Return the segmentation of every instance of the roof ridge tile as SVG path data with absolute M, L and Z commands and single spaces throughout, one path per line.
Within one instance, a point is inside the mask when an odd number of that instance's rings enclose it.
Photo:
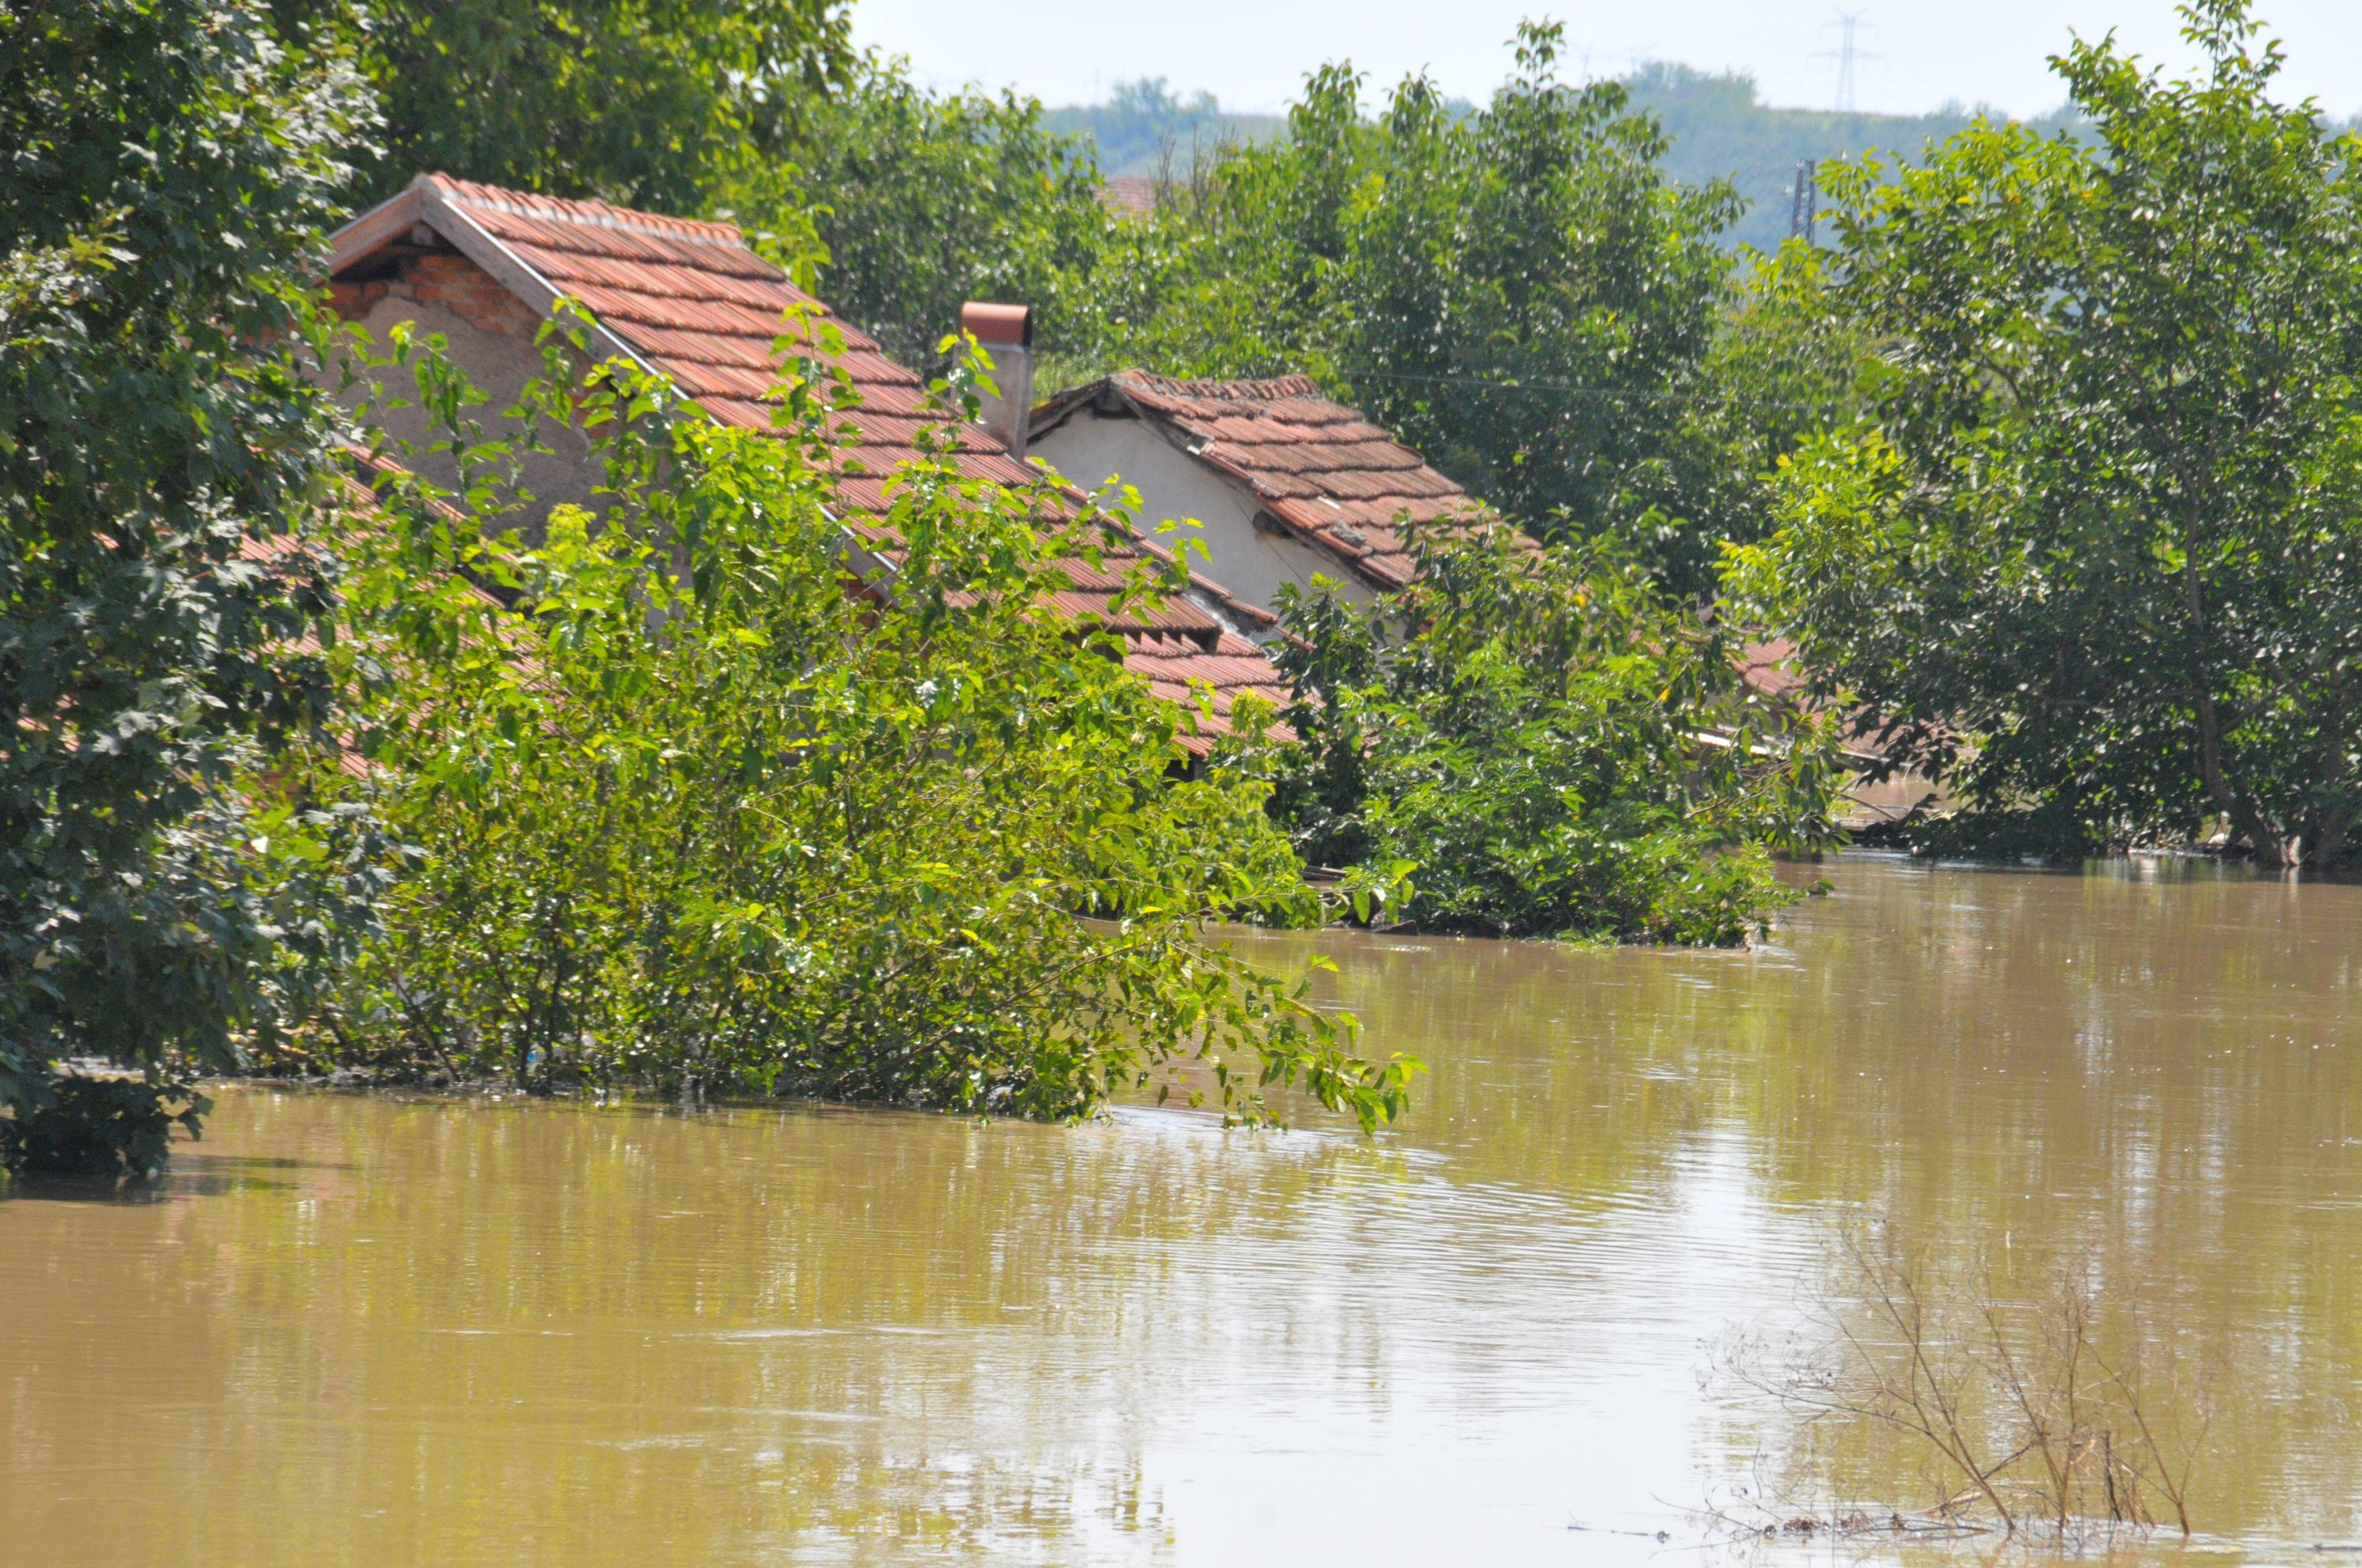
M 526 218 L 547 218 L 665 237 L 685 239 L 694 244 L 747 248 L 743 231 L 736 225 L 646 213 L 591 198 L 569 198 L 513 190 L 435 172 L 420 176 L 447 197 L 467 205 L 477 205 Z

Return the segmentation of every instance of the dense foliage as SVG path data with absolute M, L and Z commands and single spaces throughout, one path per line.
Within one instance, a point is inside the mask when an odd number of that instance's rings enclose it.
M 0 17 L 0 1155 L 18 1163 L 150 1166 L 160 1155 L 164 1100 L 190 1105 L 166 1058 L 176 1050 L 204 1067 L 231 1065 L 236 1030 L 266 1025 L 337 939 L 302 895 L 335 889 L 338 824 L 292 798 L 248 804 L 231 781 L 318 736 L 332 689 L 308 635 L 326 635 L 332 604 L 325 563 L 296 537 L 321 496 L 337 426 L 289 350 L 311 330 L 301 275 L 316 250 L 364 107 L 351 72 L 333 50 L 291 58 L 252 10 L 185 0 L 61 0 Z M 141 1074 L 108 1087 L 61 1082 L 61 1060 L 105 1057 Z
M 1912 154 L 1970 126 L 1976 115 L 1965 105 L 1948 105 L 1917 116 L 1768 105 L 1755 78 L 1743 73 L 1703 71 L 1669 61 L 1636 63 L 1620 80 L 1632 105 L 1657 117 L 1669 138 L 1662 166 L 1670 178 L 1695 187 L 1727 180 L 1745 206 L 1722 237 L 1725 244 L 1772 250 L 1791 236 L 1798 168 L 1880 149 Z M 1086 136 L 1109 176 L 1187 177 L 1201 159 L 1229 144 L 1273 140 L 1287 132 L 1285 116 L 1225 110 L 1210 94 L 1176 94 L 1163 78 L 1120 83 L 1100 104 L 1052 106 L 1044 116 L 1051 129 Z M 2070 118 L 2064 113 L 2033 118 L 2037 128 L 2053 128 Z M 1447 99 L 1447 108 L 1456 116 L 1473 113 L 1473 104 Z
M 749 166 L 723 193 L 723 203 L 741 223 L 785 240 L 790 254 L 812 254 L 819 260 L 818 287 L 832 306 L 857 321 L 907 364 L 932 363 L 965 300 L 1020 301 L 1039 306 L 1045 331 L 1063 331 L 1059 311 L 1085 295 L 1077 282 L 1096 263 L 1110 219 L 1098 201 L 1098 171 L 1083 146 L 1045 127 L 1040 104 L 1012 94 L 932 94 L 911 81 L 905 61 L 871 56 L 859 61 L 844 88 L 810 101 L 792 153 Z
M 2193 80 L 2147 72 L 2107 40 L 2080 44 L 2055 62 L 2092 134 L 2045 140 L 2022 127 L 1981 125 L 1944 145 L 1923 169 L 1855 168 L 1831 183 L 1846 260 L 1821 295 L 1832 321 L 1880 347 L 1862 426 L 1808 445 L 1783 471 L 1779 536 L 1740 558 L 1742 580 L 1797 627 L 1806 664 L 1890 726 L 1899 756 L 1951 777 L 1974 803 L 2066 845 L 2202 834 L 2216 819 L 2268 862 L 2330 864 L 2350 853 L 2362 789 L 2356 627 L 2362 624 L 2362 143 L 2269 96 L 2280 60 L 2239 0 L 2204 0 L 2185 9 L 2188 36 L 2212 63 Z
M 379 0 L 366 8 L 366 27 L 350 27 L 351 0 L 269 0 L 284 32 L 334 28 L 349 32 L 384 116 L 381 152 L 365 155 L 357 196 L 366 203 L 393 193 L 417 173 L 430 171 L 561 195 L 595 196 L 687 215 L 700 211 L 723 178 L 750 157 L 778 156 L 789 143 L 809 97 L 841 79 L 852 58 L 843 0 Z
M 1727 187 L 1682 188 L 1664 177 L 1665 137 L 1612 83 L 1578 88 L 1558 80 L 1559 28 L 1529 25 L 1518 33 L 1516 76 L 1475 114 L 1459 116 L 1427 79 L 1406 80 L 1374 121 L 1361 114 L 1362 77 L 1341 65 L 1315 72 L 1281 142 L 1232 148 L 1146 222 L 1126 224 L 1091 280 L 1098 317 L 1070 314 L 1069 354 L 1101 367 L 1133 362 L 1172 374 L 1257 375 L 1305 370 L 1425 453 L 1441 469 L 1538 532 L 1617 527 L 1642 540 L 1661 570 L 1684 589 L 1705 584 L 1716 540 L 1747 525 L 1747 516 L 1713 514 L 1715 455 L 1683 438 L 1688 409 L 1710 393 L 1700 374 L 1726 295 L 1730 259 L 1716 240 L 1737 209 Z
M 1294 598 L 1284 613 L 1296 640 L 1280 657 L 1300 694 L 1286 716 L 1305 743 L 1261 748 L 1256 758 L 1275 782 L 1274 809 L 1314 863 L 1414 873 L 1409 896 L 1388 918 L 1433 932 L 1717 944 L 1740 943 L 1793 896 L 1771 874 L 1770 849 L 1807 849 L 1827 841 L 1838 772 L 1827 726 L 1737 690 L 1728 646 L 1662 599 L 1638 568 L 1598 544 L 1527 554 L 1498 533 L 1489 538 L 1432 538 L 1423 547 L 1419 580 L 1374 608 L 1352 607 L 1327 589 Z
M 823 424 L 849 387 L 800 382 L 784 410 L 789 439 L 671 416 L 668 391 L 616 370 L 570 407 L 602 438 L 611 491 L 601 521 L 558 507 L 539 546 L 399 491 L 350 543 L 356 668 L 380 671 L 366 731 L 379 810 L 412 849 L 340 1026 L 355 1058 L 397 1055 L 538 1088 L 644 1083 L 688 1092 L 783 1092 L 1055 1117 L 1084 1115 L 1114 1088 L 1161 1075 L 1253 1117 L 1264 1085 L 1288 1085 L 1372 1126 L 1400 1106 L 1407 1064 L 1366 1065 L 1349 1054 L 1351 1028 L 1231 955 L 1204 927 L 1231 914 L 1300 920 L 1318 913 L 1254 785 L 1232 776 L 1178 778 L 1180 711 L 1153 698 L 1097 635 L 1047 607 L 1068 570 L 1106 569 L 1098 519 L 1055 520 L 1055 491 L 1012 492 L 960 477 L 947 456 L 900 469 L 889 487 L 892 567 L 863 594 L 846 591 L 865 547 L 843 527 Z M 1141 565 L 1126 593 L 1153 596 L 1170 567 Z M 446 425 L 458 427 L 448 375 L 429 371 Z

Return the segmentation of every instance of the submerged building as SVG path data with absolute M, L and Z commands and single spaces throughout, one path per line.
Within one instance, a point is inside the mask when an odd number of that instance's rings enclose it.
M 1027 448 L 1085 486 L 1119 477 L 1140 491 L 1143 528 L 1192 518 L 1200 524 L 1212 573 L 1241 599 L 1269 611 L 1282 583 L 1308 588 L 1316 573 L 1338 582 L 1344 597 L 1363 603 L 1408 583 L 1416 573 L 1409 536 L 1413 528 L 1482 528 L 1497 519 L 1479 502 L 1361 413 L 1326 398 L 1308 376 L 1230 381 L 1177 380 L 1132 370 L 1058 392 L 1031 412 Z
M 794 314 L 833 326 L 843 349 L 796 345 L 845 374 L 860 401 L 841 417 L 854 431 L 836 457 L 844 527 L 858 551 L 891 549 L 884 484 L 896 466 L 920 457 L 922 430 L 943 418 L 928 408 L 925 381 L 881 351 L 875 340 L 795 286 L 731 225 L 654 215 L 598 202 L 546 197 L 427 174 L 333 235 L 330 287 L 335 309 L 382 346 L 399 323 L 444 337 L 449 357 L 488 396 L 487 409 L 506 409 L 545 363 L 537 337 L 557 301 L 574 299 L 592 316 L 590 350 L 666 376 L 709 417 L 737 428 L 770 432 L 781 334 Z M 1257 643 L 1275 628 L 1269 613 L 1204 579 L 1157 606 L 1118 605 L 1119 573 L 1157 545 L 1110 528 L 1101 566 L 1072 562 L 1059 609 L 1105 624 L 1121 643 L 1124 663 L 1161 694 L 1193 707 L 1201 693 L 1211 714 L 1183 743 L 1201 756 L 1223 731 L 1234 701 L 1250 691 L 1276 705 L 1286 701 L 1286 685 Z M 582 431 L 544 431 L 557 451 L 529 458 L 524 479 L 539 501 L 595 506 L 600 475 Z M 964 476 L 1012 487 L 1039 480 L 985 427 L 961 427 L 954 460 Z M 444 483 L 424 414 L 415 406 L 375 412 L 390 435 L 411 444 L 425 477 Z

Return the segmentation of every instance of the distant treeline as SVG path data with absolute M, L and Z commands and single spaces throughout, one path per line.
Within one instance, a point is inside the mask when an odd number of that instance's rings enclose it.
M 1644 65 L 1625 78 L 1634 106 L 1657 115 L 1672 139 L 1663 168 L 1672 179 L 1694 185 L 1728 177 L 1748 206 L 1725 236 L 1727 242 L 1772 248 L 1790 233 L 1796 167 L 1874 148 L 1910 156 L 1969 126 L 1979 111 L 1953 105 L 1919 116 L 1837 113 L 1766 105 L 1753 78 L 1661 62 Z M 1144 78 L 1117 86 L 1105 104 L 1050 108 L 1043 116 L 1045 129 L 1089 138 L 1108 177 L 1186 173 L 1195 154 L 1228 142 L 1268 140 L 1286 132 L 1284 116 L 1225 112 L 1212 94 L 1177 94 L 1163 78 Z M 2069 122 L 2070 116 L 2060 111 L 2027 122 L 2046 133 Z M 1473 113 L 1473 104 L 1451 100 L 1455 114 Z
M 1213 94 L 1202 91 L 1187 98 L 1173 93 L 1166 79 L 1145 77 L 1116 86 L 1105 104 L 1049 108 L 1043 115 L 1043 127 L 1051 133 L 1083 138 L 1093 146 L 1102 172 L 1109 178 L 1187 173 L 1195 155 L 1228 142 L 1269 140 L 1286 133 L 1286 116 L 1224 111 Z

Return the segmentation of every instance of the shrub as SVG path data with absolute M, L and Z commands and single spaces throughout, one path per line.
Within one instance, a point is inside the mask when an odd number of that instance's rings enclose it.
M 1410 897 L 1391 914 L 1420 930 L 1723 945 L 1743 941 L 1794 895 L 1772 876 L 1769 851 L 1826 843 L 1838 772 L 1827 723 L 1739 692 L 1724 638 L 1663 603 L 1636 564 L 1603 542 L 1523 553 L 1498 529 L 1490 537 L 1422 539 L 1418 580 L 1371 609 L 1347 606 L 1330 583 L 1288 600 L 1283 613 L 1295 640 L 1281 660 L 1302 695 L 1287 717 L 1305 743 L 1252 747 L 1258 768 L 1275 782 L 1275 811 L 1309 858 L 1339 867 L 1417 869 Z
M 357 1053 L 401 1047 L 463 1076 L 495 1075 L 535 1088 L 636 1083 L 677 1092 L 800 1094 L 1049 1117 L 1081 1117 L 1119 1088 L 1193 1063 L 1210 1076 L 1180 1086 L 1253 1118 L 1264 1086 L 1288 1083 L 1370 1126 L 1397 1110 L 1410 1066 L 1352 1056 L 1352 1031 L 1206 935 L 1207 922 L 1239 913 L 1300 921 L 1319 913 L 1254 783 L 1220 772 L 1187 778 L 1179 712 L 1123 670 L 1108 634 L 1053 611 L 1048 600 L 1076 571 L 1113 572 L 1098 518 L 1075 516 L 1054 488 L 1011 491 L 960 477 L 945 433 L 889 482 L 890 538 L 847 528 L 824 425 L 847 389 L 790 381 L 773 436 L 676 416 L 669 388 L 608 366 L 572 405 L 602 445 L 609 492 L 602 517 L 560 506 L 533 547 L 484 514 L 436 508 L 411 484 L 350 542 L 356 670 L 374 675 L 366 735 L 377 806 L 410 848 L 345 1021 Z M 1122 592 L 1150 600 L 1167 586 L 1142 569 Z
M 40 1108 L 28 1112 L 21 1108 L 0 1121 L 0 1165 L 55 1174 L 109 1176 L 125 1170 L 140 1176 L 155 1174 L 167 1161 L 171 1129 L 178 1124 L 194 1138 L 212 1102 L 187 1081 L 160 1071 L 141 1074 L 64 1073 L 52 1077 Z

